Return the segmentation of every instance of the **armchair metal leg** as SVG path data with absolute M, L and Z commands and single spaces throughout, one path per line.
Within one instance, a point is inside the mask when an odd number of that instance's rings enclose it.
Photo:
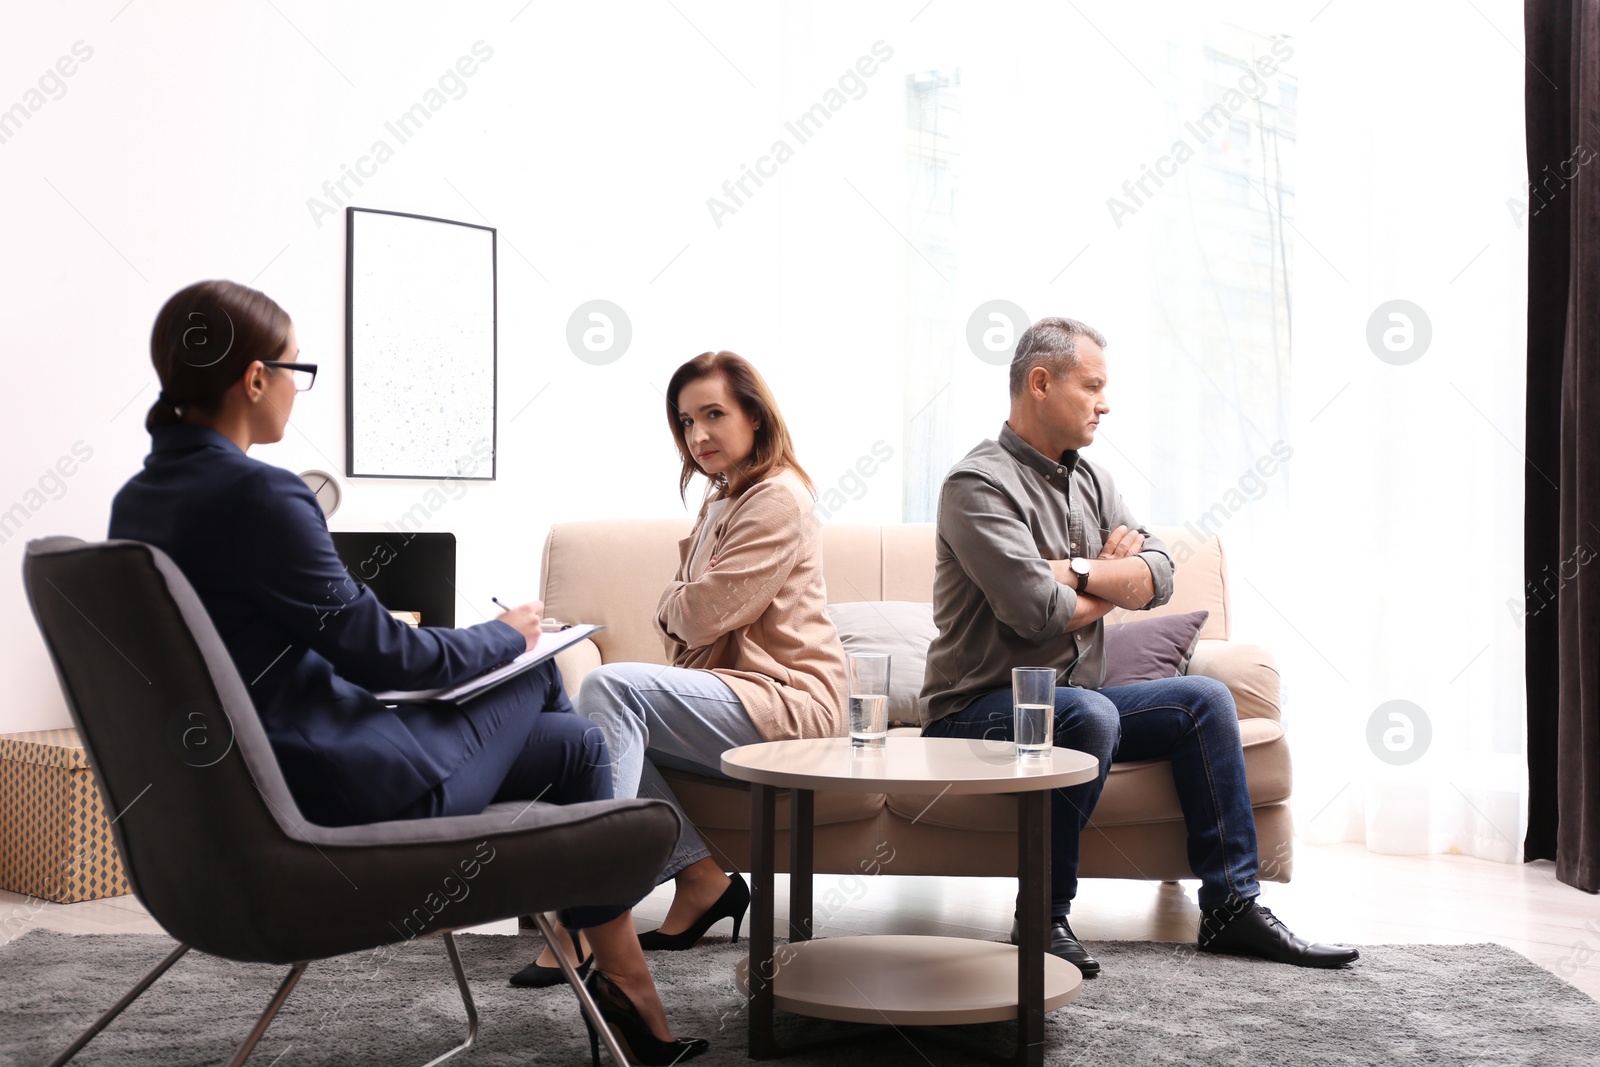
M 190 946 L 181 943 L 138 982 L 114 1005 L 100 1017 L 65 1050 L 50 1063 L 48 1067 L 59 1067 L 68 1061 L 107 1026 L 130 1004 L 135 1000 L 158 978 L 189 950 Z
M 250 1033 L 229 1062 L 228 1067 L 241 1067 L 245 1062 L 309 965 L 309 961 L 303 961 L 293 966 Z M 441 933 L 451 965 L 461 993 L 468 1020 L 468 1034 L 463 1042 L 427 1063 L 423 1067 L 435 1067 L 475 1044 L 479 1020 L 452 932 Z
M 242 1044 L 238 1048 L 227 1067 L 239 1067 L 243 1065 L 308 966 L 310 961 L 302 961 L 293 965 L 273 997 Z
M 47 1066 L 62 1067 L 190 949 L 188 944 L 180 944 L 149 972 L 66 1049 Z M 294 964 L 252 1029 L 229 1062 L 229 1067 L 242 1067 L 308 967 L 310 960 Z M 468 1032 L 463 1042 L 427 1063 L 423 1067 L 435 1067 L 475 1044 L 479 1024 L 475 1006 L 452 932 L 446 931 L 441 934 L 463 1000 L 468 1022 Z M 595 1018 L 618 1064 L 627 1065 L 609 1032 L 600 1021 L 598 1012 L 569 963 L 562 957 L 563 969 L 577 990 L 586 1010 Z M 539 920 L 547 938 L 551 936 L 546 919 L 541 915 Z
M 556 940 L 554 927 L 549 914 L 541 912 L 534 915 L 540 930 L 550 946 L 565 978 L 574 991 L 579 1001 L 581 1010 L 592 1023 L 617 1067 L 628 1067 L 629 1061 L 624 1054 L 572 964 L 561 951 L 554 947 L 560 943 Z
M 425 1064 L 424 1067 L 435 1067 L 469 1048 L 474 1044 L 478 1030 L 478 1019 L 474 1003 L 461 962 L 457 946 L 450 931 L 444 931 L 441 936 L 461 993 L 468 1020 L 468 1032 L 463 1042 Z

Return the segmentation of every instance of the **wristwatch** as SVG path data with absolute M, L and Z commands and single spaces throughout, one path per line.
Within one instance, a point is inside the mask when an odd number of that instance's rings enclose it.
M 1090 563 L 1088 559 L 1081 557 L 1077 557 L 1070 560 L 1070 569 L 1077 577 L 1076 591 L 1081 594 L 1086 592 L 1090 571 Z

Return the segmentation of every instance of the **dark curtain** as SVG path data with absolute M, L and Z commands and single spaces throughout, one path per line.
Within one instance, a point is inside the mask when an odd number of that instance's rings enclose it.
M 1525 859 L 1555 859 L 1559 879 L 1584 890 L 1600 892 L 1600 0 L 1527 0 L 1525 7 L 1529 270 L 1527 362 L 1525 517 L 1527 740 L 1530 792 Z

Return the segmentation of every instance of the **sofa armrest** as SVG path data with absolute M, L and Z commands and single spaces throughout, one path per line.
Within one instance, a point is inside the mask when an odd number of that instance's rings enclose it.
M 1224 682 L 1233 694 L 1240 718 L 1266 718 L 1276 720 L 1281 719 L 1281 682 L 1272 654 L 1260 646 L 1224 640 L 1199 640 L 1190 660 L 1187 675 L 1211 677 Z
M 592 670 L 602 664 L 602 656 L 598 646 L 591 638 L 585 638 L 558 652 L 554 658 L 568 696 L 575 700 L 584 677 Z

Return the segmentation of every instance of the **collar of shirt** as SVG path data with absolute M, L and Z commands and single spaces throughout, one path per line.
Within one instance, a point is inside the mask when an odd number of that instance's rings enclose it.
M 206 447 L 227 449 L 237 453 L 239 448 L 226 436 L 209 427 L 191 424 L 159 425 L 152 430 L 152 453 L 189 450 Z
M 997 442 L 1021 464 L 1036 471 L 1059 491 L 1065 493 L 1079 461 L 1079 452 L 1071 450 L 1064 451 L 1059 460 L 1051 460 L 1015 433 L 1008 422 L 1003 424 Z

